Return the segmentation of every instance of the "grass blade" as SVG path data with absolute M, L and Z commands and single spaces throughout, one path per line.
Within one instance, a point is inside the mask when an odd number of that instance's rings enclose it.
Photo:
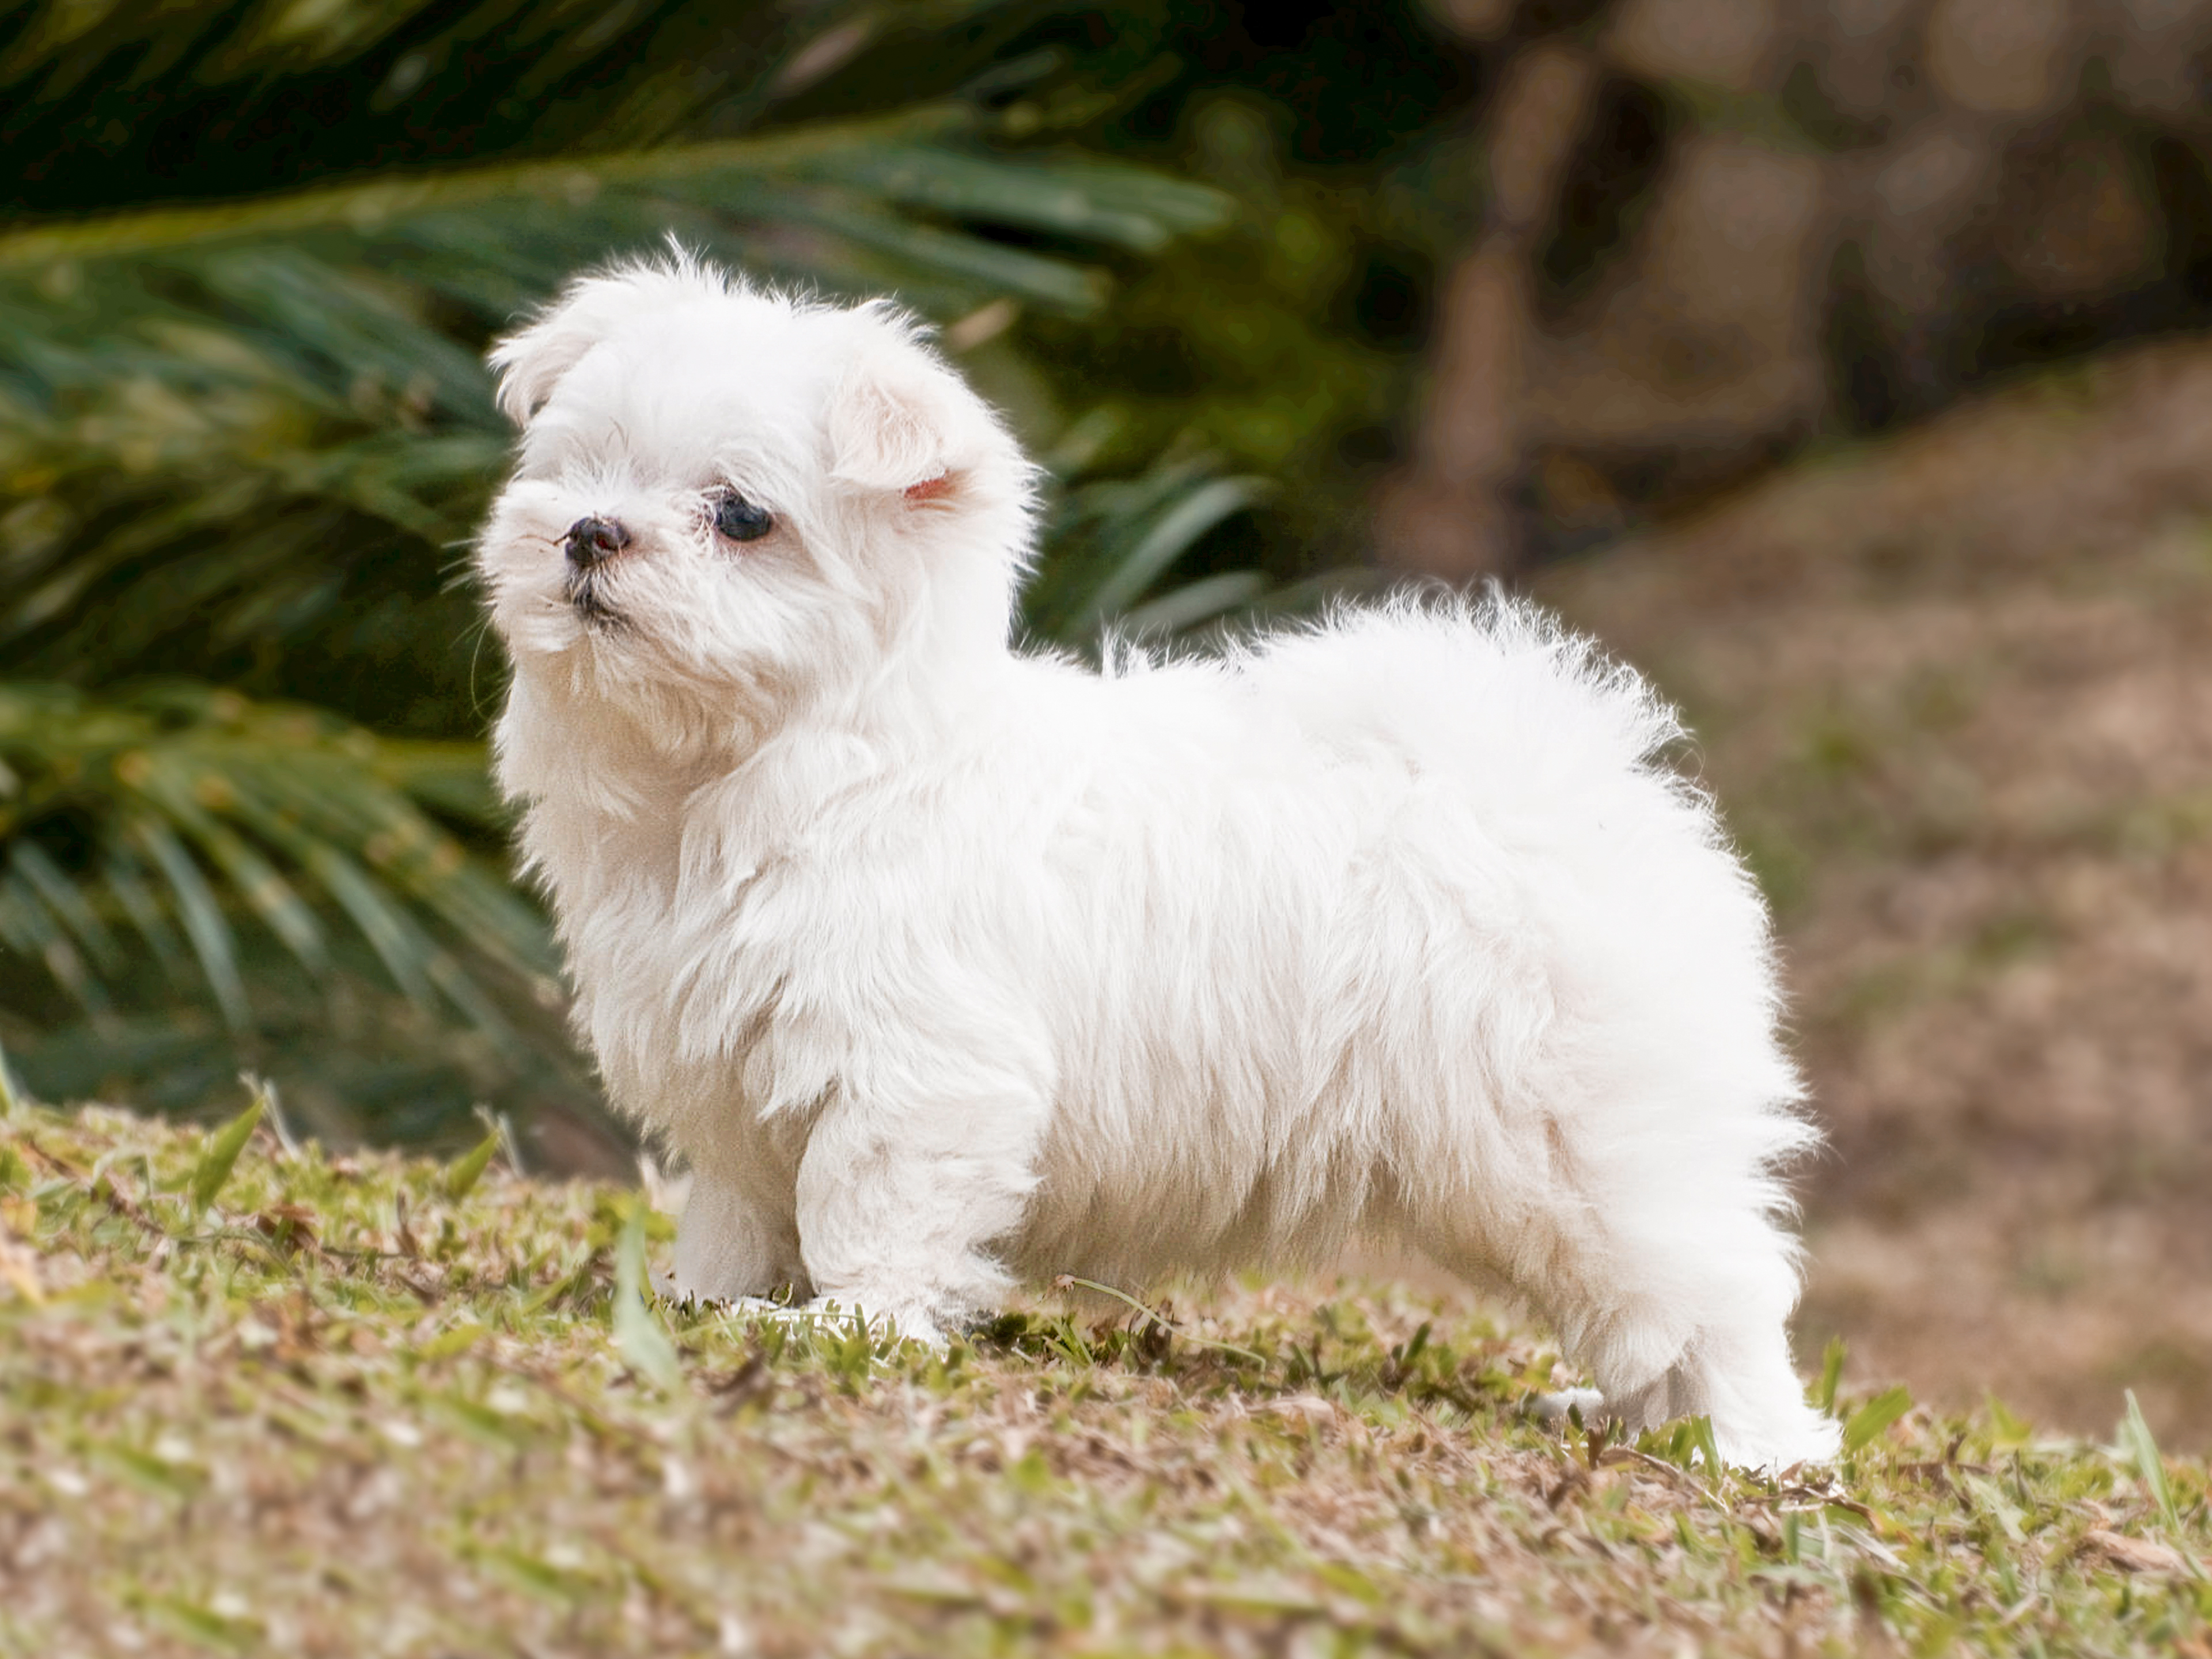
M 477 1146 L 447 1166 L 443 1175 L 442 1184 L 447 1199 L 458 1201 L 476 1187 L 494 1157 L 500 1152 L 504 1139 L 500 1128 L 495 1127 Z
M 214 1200 L 229 1177 L 236 1162 L 267 1109 L 267 1097 L 258 1093 L 242 1113 L 210 1137 L 195 1167 L 191 1183 L 191 1206 L 195 1214 L 204 1212 Z
M 1702 1414 L 1687 1420 L 1688 1438 L 1702 1462 L 1709 1478 L 1717 1481 L 1728 1466 L 1718 1451 L 1717 1438 L 1710 1416 Z
M 1079 1288 L 1113 1298 L 1129 1307 L 1152 1324 L 1170 1333 L 1188 1345 L 1228 1353 L 1265 1367 L 1270 1363 L 1265 1357 L 1249 1349 L 1197 1335 L 1170 1321 L 1152 1307 L 1126 1291 L 1109 1285 L 1070 1274 L 1060 1275 L 1054 1279 L 1054 1288 L 1063 1290 Z M 1086 1347 L 1085 1363 L 1089 1363 Z
M 1901 1383 L 1874 1397 L 1855 1411 L 1846 1421 L 1843 1430 L 1843 1444 L 1845 1453 L 1854 1453 L 1863 1448 L 1911 1410 L 1913 1402 L 1910 1389 Z
M 1837 1398 L 1845 1358 L 1845 1346 L 1841 1336 L 1836 1336 L 1829 1340 L 1824 1352 L 1821 1373 L 1812 1401 L 1823 1414 L 1835 1416 Z
M 2120 1426 L 2121 1443 L 2135 1462 L 2164 1524 L 2169 1531 L 2178 1533 L 2180 1525 L 2177 1507 L 2167 1478 L 2161 1455 L 2132 1389 L 2125 1392 L 2126 1413 Z
M 1984 1401 L 1992 1426 L 1992 1443 L 1997 1449 L 2008 1449 L 2026 1445 L 2033 1437 L 2033 1429 L 2027 1422 L 2011 1411 L 1993 1392 L 1985 1392 Z
M 617 1249 L 611 1316 L 614 1340 L 618 1352 L 627 1365 L 665 1392 L 673 1393 L 682 1387 L 681 1366 L 672 1340 L 646 1301 L 646 1200 L 641 1194 L 632 1200 Z
M 13 1119 L 19 1114 L 26 1098 L 16 1080 L 4 1048 L 0 1047 L 0 1117 Z

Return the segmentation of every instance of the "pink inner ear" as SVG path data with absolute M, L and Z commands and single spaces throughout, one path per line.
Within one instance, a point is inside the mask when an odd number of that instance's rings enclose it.
M 910 485 L 903 492 L 905 498 L 910 502 L 919 503 L 935 499 L 947 493 L 952 488 L 952 479 L 949 473 Z

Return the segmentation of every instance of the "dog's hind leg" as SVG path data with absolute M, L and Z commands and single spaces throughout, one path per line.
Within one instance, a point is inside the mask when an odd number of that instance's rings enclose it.
M 1780 1318 L 1753 1318 L 1699 1330 L 1665 1371 L 1639 1389 L 1621 1388 L 1607 1396 L 1603 1409 L 1631 1427 L 1653 1426 L 1671 1418 L 1705 1415 L 1712 1421 L 1717 1449 L 1726 1462 L 1749 1467 L 1778 1468 L 1832 1458 L 1838 1450 L 1838 1427 L 1808 1405 L 1792 1362 L 1785 1328 Z
M 1722 1455 L 1743 1466 L 1780 1467 L 1832 1455 L 1836 1430 L 1806 1403 L 1790 1358 L 1786 1325 L 1798 1288 L 1793 1244 L 1771 1216 L 1773 1195 L 1753 1158 L 1720 1138 L 1700 1146 L 1694 1130 L 1662 1112 L 1643 1119 L 1641 1127 L 1660 1127 L 1663 1152 L 1644 1142 L 1632 1109 L 1575 1135 L 1549 1123 L 1523 1170 L 1479 1183 L 1441 1178 L 1415 1185 L 1408 1211 L 1411 1239 L 1441 1263 L 1478 1282 L 1506 1281 L 1554 1327 L 1568 1355 L 1589 1368 L 1607 1413 L 1633 1431 L 1686 1416 L 1710 1414 Z M 1515 1197 L 1476 1209 L 1464 1195 L 1475 1191 Z

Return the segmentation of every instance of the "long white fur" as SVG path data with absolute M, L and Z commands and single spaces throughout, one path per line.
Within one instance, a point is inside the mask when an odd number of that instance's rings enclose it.
M 1170 1271 L 1328 1261 L 1355 1232 L 1399 1240 L 1533 1304 L 1631 1424 L 1707 1411 L 1731 1460 L 1780 1465 L 1832 1451 L 1833 1429 L 1804 1404 L 1784 1329 L 1798 1285 L 1781 1170 L 1814 1140 L 1776 1028 L 1779 1002 L 1766 911 L 1702 795 L 1668 765 L 1680 726 L 1644 683 L 1529 608 L 1504 601 L 1397 600 L 1203 661 L 1125 658 L 1103 674 L 1009 645 L 1012 599 L 1032 544 L 1033 470 L 994 415 L 891 308 L 842 309 L 764 293 L 681 257 L 586 277 L 492 356 L 522 434 L 517 471 L 481 536 L 479 568 L 514 672 L 496 750 L 530 869 L 551 896 L 576 989 L 576 1017 L 617 1106 L 688 1155 L 695 1175 L 676 1249 L 678 1289 L 719 1298 L 781 1286 L 884 1316 L 926 1340 L 997 1304 L 1012 1282 L 1067 1273 L 1135 1287 Z M 634 540 L 595 580 L 598 617 L 573 604 L 561 540 L 585 516 L 618 521 Z M 727 543 L 710 527 L 714 491 L 732 487 L 776 516 L 763 540 Z

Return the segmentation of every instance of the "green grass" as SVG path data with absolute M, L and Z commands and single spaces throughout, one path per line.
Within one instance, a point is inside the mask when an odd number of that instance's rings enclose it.
M 1530 1394 L 1557 1381 L 1553 1357 L 1527 1334 L 1427 1308 L 1389 1286 L 1331 1301 L 1253 1287 L 1097 1323 L 1042 1301 L 936 1357 L 842 1327 L 799 1330 L 660 1307 L 638 1289 L 670 1228 L 617 1188 L 532 1183 L 508 1173 L 493 1140 L 450 1165 L 283 1146 L 274 1118 L 200 1133 L 93 1109 L 72 1115 L 11 1105 L 0 1145 L 0 1650 L 11 1654 L 1072 1654 L 2205 1652 L 2212 1539 L 2203 1465 L 2162 1458 L 2135 1412 L 2108 1447 L 2043 1438 L 1996 1404 L 1970 1419 L 1933 1419 L 1900 1389 L 1838 1398 L 1838 1355 L 1814 1389 L 1847 1424 L 1844 1463 L 1774 1481 L 1713 1470 L 1696 1455 L 1698 1424 L 1621 1446 L 1582 1427 L 1555 1434 L 1527 1414 Z

